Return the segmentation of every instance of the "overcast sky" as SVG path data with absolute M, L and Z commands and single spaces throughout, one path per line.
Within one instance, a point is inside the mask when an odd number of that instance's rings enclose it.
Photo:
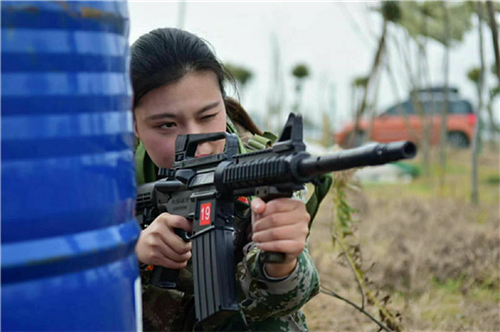
M 334 104 L 336 109 L 334 123 L 337 128 L 350 117 L 352 110 L 350 82 L 356 77 L 366 75 L 369 71 L 376 47 L 376 38 L 381 34 L 381 22 L 378 14 L 368 9 L 375 4 L 366 1 L 362 2 L 235 2 L 186 2 L 183 28 L 209 41 L 222 61 L 245 66 L 253 71 L 254 77 L 241 97 L 243 105 L 255 116 L 265 117 L 272 84 L 272 36 L 275 35 L 280 47 L 283 76 L 287 80 L 284 100 L 288 112 L 294 99 L 291 71 L 295 63 L 304 62 L 310 67 L 311 77 L 306 81 L 302 110 L 320 124 L 322 111 L 331 109 L 330 105 Z M 130 43 L 134 42 L 139 36 L 159 27 L 175 27 L 181 24 L 179 19 L 181 6 L 178 2 L 165 2 L 128 1 L 131 22 Z M 466 78 L 467 70 L 479 64 L 477 29 L 467 35 L 463 43 L 453 49 L 451 55 L 450 83 L 458 87 L 463 95 L 476 103 L 475 89 Z M 399 80 L 397 94 L 385 74 L 381 82 L 377 109 L 385 109 L 399 98 L 405 98 L 408 93 L 406 74 L 396 67 L 396 74 Z M 439 84 L 443 82 L 442 66 L 443 50 L 435 43 L 430 42 L 429 53 L 432 83 Z M 489 64 L 493 63 L 490 31 L 485 29 L 485 53 Z M 494 82 L 491 75 L 488 82 Z

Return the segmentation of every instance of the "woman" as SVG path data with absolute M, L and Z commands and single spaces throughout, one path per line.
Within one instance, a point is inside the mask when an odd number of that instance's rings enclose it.
M 226 131 L 235 132 L 230 118 L 238 120 L 245 112 L 238 104 L 226 97 L 224 86 L 225 79 L 234 82 L 204 41 L 192 34 L 182 30 L 166 28 L 154 30 L 138 39 L 132 46 L 132 77 L 134 93 L 134 108 L 135 134 L 139 141 L 136 153 L 138 183 L 156 181 L 157 167 L 171 168 L 173 164 L 175 138 L 180 134 Z M 301 331 L 308 329 L 300 307 L 319 291 L 318 275 L 307 252 L 306 245 L 310 216 L 303 201 L 284 197 L 267 202 L 255 197 L 251 202 L 252 219 L 249 213 L 234 223 L 236 231 L 235 252 L 239 259 L 236 278 L 239 284 L 241 320 L 221 321 L 217 329 L 224 330 L 247 329 L 258 331 Z M 191 277 L 191 243 L 187 243 L 174 233 L 175 228 L 192 231 L 191 222 L 180 216 L 163 213 L 147 228 L 143 230 L 136 246 L 136 252 L 140 262 L 180 270 L 179 290 L 163 290 L 146 286 L 143 294 L 145 329 L 166 330 L 192 330 L 194 323 Z M 196 152 L 196 157 L 224 152 L 224 141 L 201 143 Z M 285 262 L 281 264 L 260 263 L 258 257 L 261 251 L 285 252 Z M 258 129 L 250 121 L 244 122 L 243 126 L 257 134 Z

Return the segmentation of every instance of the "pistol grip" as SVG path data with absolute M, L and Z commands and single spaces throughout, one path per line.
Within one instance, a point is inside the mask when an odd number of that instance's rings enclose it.
M 260 197 L 263 201 L 268 202 L 273 199 L 277 198 L 286 197 L 293 197 L 293 191 L 282 191 L 278 190 L 274 187 L 266 186 L 256 188 L 256 196 Z M 261 259 L 263 263 L 283 263 L 285 260 L 285 254 L 278 252 L 261 252 Z
M 154 266 L 151 278 L 150 283 L 155 286 L 166 289 L 173 289 L 177 288 L 177 284 L 179 275 L 179 270 L 169 269 L 159 266 Z
M 160 266 L 154 266 L 150 282 L 153 285 L 161 288 L 170 289 L 176 289 L 179 276 L 179 270 L 172 269 L 168 269 Z M 187 243 L 190 239 L 189 233 L 184 230 L 177 228 L 173 231 Z

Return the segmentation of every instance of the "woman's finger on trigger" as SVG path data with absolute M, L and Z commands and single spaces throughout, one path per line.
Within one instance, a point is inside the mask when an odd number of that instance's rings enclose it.
M 159 232 L 162 242 L 169 247 L 173 249 L 176 253 L 180 254 L 184 254 L 190 251 L 192 247 L 191 243 L 183 240 L 179 235 L 175 233 L 175 229 L 182 227 L 186 228 L 191 229 L 190 227 L 186 227 L 186 224 L 190 222 L 180 216 L 163 213 L 157 218 L 160 219 L 163 226 L 161 232 Z
M 259 215 L 263 214 L 265 212 L 266 208 L 266 204 L 261 198 L 257 197 L 255 197 L 251 202 L 251 209 L 254 214 Z
M 182 229 L 188 232 L 192 232 L 192 223 L 185 218 L 181 216 L 167 213 L 162 213 L 161 215 L 165 220 L 169 228 L 177 228 Z

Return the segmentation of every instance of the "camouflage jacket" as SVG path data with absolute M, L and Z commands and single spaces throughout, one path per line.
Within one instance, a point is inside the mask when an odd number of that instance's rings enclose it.
M 299 256 L 297 265 L 292 273 L 285 278 L 275 279 L 267 277 L 259 260 L 260 251 L 251 240 L 251 228 L 249 206 L 237 200 L 235 208 L 239 217 L 235 220 L 235 249 L 236 278 L 238 287 L 240 315 L 221 322 L 216 326 L 204 327 L 204 330 L 233 331 L 308 331 L 305 316 L 300 308 L 319 292 L 319 277 L 307 249 Z M 180 271 L 178 289 L 163 290 L 149 284 L 150 271 L 142 270 L 141 275 L 143 287 L 143 322 L 145 331 L 193 331 L 195 321 L 192 266 L 189 261 L 188 267 Z M 140 142 L 136 150 L 137 179 L 139 184 L 156 180 L 157 169 L 145 151 Z M 326 177 L 322 186 L 317 186 L 315 192 L 307 204 L 308 211 L 313 219 L 321 200 L 326 194 L 331 182 L 331 177 Z M 240 150 L 260 149 L 259 144 L 267 145 L 269 138 L 260 136 L 246 142 L 245 147 L 240 141 Z M 235 132 L 234 126 L 228 125 L 228 132 Z

